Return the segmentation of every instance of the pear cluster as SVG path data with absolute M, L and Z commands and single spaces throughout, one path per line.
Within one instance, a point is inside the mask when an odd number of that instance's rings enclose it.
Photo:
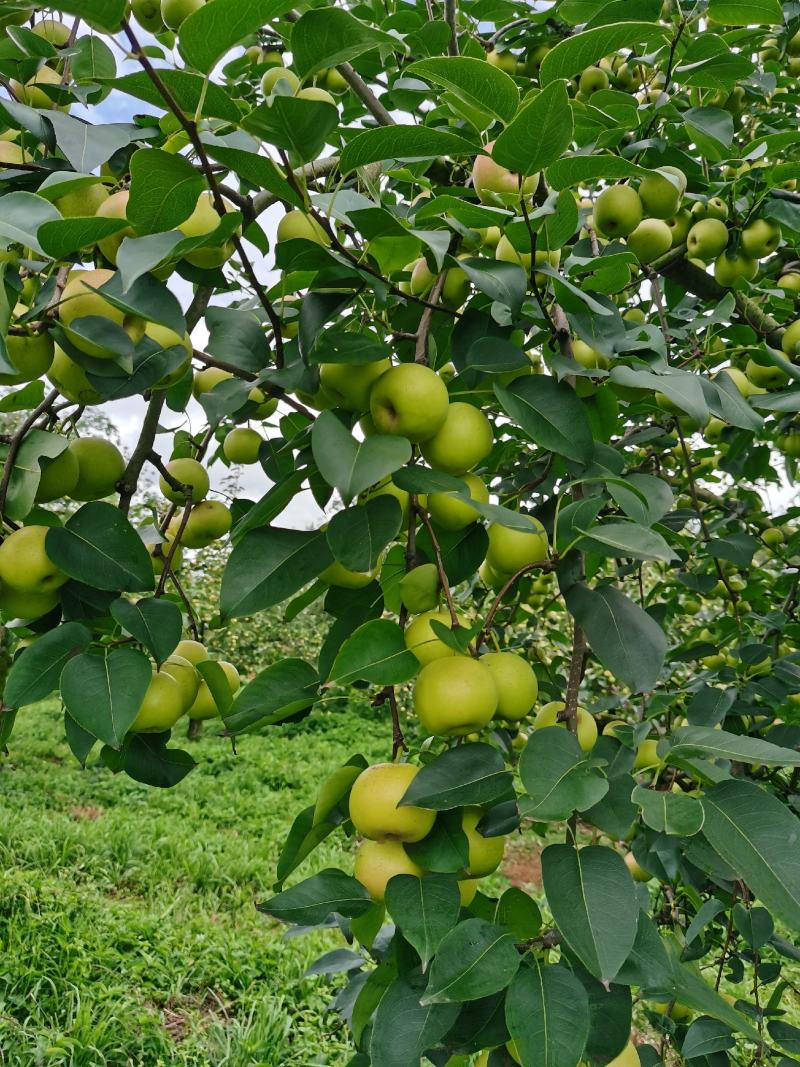
M 436 812 L 410 804 L 403 804 L 403 799 L 419 770 L 409 763 L 386 763 L 371 766 L 362 772 L 354 782 L 349 797 L 349 813 L 354 829 L 363 839 L 356 852 L 354 874 L 375 901 L 384 901 L 387 884 L 396 875 L 424 876 L 424 868 L 413 857 L 414 850 L 405 848 L 423 841 L 433 831 Z M 459 873 L 459 888 L 462 906 L 468 906 L 477 891 L 478 881 L 494 872 L 502 861 L 505 844 L 504 836 L 484 835 L 478 827 L 484 814 L 480 808 L 468 807 L 461 810 L 461 830 L 466 839 L 467 863 Z
M 220 717 L 220 709 L 211 688 L 197 666 L 212 661 L 209 652 L 201 642 L 193 639 L 182 639 L 172 653 L 153 674 L 141 705 L 129 731 L 133 733 L 161 733 L 172 729 L 183 715 L 196 722 Z M 239 691 L 241 682 L 236 666 L 226 661 L 217 659 L 232 697 Z

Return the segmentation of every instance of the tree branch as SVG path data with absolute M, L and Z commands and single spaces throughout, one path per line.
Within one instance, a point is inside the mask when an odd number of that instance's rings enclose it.
M 153 391 L 148 403 L 137 444 L 126 467 L 125 471 L 117 486 L 120 496 L 118 506 L 125 514 L 129 512 L 132 499 L 136 491 L 140 475 L 145 462 L 152 451 L 159 424 L 159 421 L 166 397 L 165 390 Z

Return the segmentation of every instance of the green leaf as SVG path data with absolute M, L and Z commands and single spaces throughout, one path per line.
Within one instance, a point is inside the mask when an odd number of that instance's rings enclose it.
M 262 189 L 297 208 L 304 208 L 304 202 L 297 192 L 287 181 L 274 163 L 266 156 L 217 143 L 216 140 L 206 138 L 204 142 L 208 153 L 212 158 L 229 167 L 253 185 Z
M 497 902 L 493 918 L 494 922 L 508 929 L 519 942 L 535 937 L 542 928 L 542 918 L 541 913 L 536 903 L 527 893 L 520 889 L 512 886 L 505 891 Z
M 102 163 L 106 161 L 116 152 L 138 139 L 142 131 L 139 126 L 123 123 L 105 123 L 101 125 L 93 125 L 66 114 L 52 110 L 47 110 L 47 122 L 53 127 L 58 145 L 61 150 L 75 171 L 83 174 L 90 173 Z
M 704 976 L 693 965 L 684 963 L 680 960 L 681 948 L 673 938 L 662 942 L 666 948 L 672 971 L 672 997 L 667 999 L 675 999 L 699 1012 L 713 1017 L 726 1024 L 732 1029 L 742 1033 L 752 1041 L 759 1041 L 758 1030 L 719 994 Z M 666 999 L 661 995 L 660 1000 Z
M 402 508 L 395 498 L 383 495 L 368 500 L 365 504 L 344 509 L 333 516 L 327 528 L 327 539 L 334 556 L 344 567 L 357 572 L 367 572 L 375 568 L 384 550 L 398 532 L 402 523 Z
M 733 867 L 763 904 L 778 918 L 796 930 L 800 928 L 800 850 L 796 847 L 800 837 L 800 820 L 778 799 L 751 782 L 740 780 L 726 780 L 707 790 L 702 800 L 705 817 L 703 835 L 722 858 Z
M 532 965 L 520 967 L 507 993 L 505 1013 L 509 1032 L 515 1043 L 520 1063 L 525 1067 L 574 1067 L 581 1058 L 589 1032 L 589 1000 L 584 987 L 566 967 L 558 964 L 544 965 L 535 958 Z
M 10 243 L 18 243 L 40 253 L 44 252 L 38 241 L 38 230 L 46 223 L 60 220 L 61 216 L 57 209 L 41 196 L 21 191 L 7 193 L 0 198 L 0 238 Z
M 673 730 L 669 739 L 668 758 L 683 759 L 695 757 L 727 759 L 748 764 L 764 764 L 772 766 L 800 767 L 800 753 L 759 738 L 740 735 L 701 726 L 685 726 Z
M 707 31 L 698 35 L 691 41 L 675 71 L 676 80 L 685 85 L 707 88 L 728 89 L 753 72 L 754 65 L 748 57 L 742 53 L 733 53 L 722 37 Z
M 620 156 L 602 152 L 597 154 L 566 156 L 552 163 L 547 169 L 547 182 L 553 189 L 562 190 L 581 184 L 585 184 L 599 178 L 610 180 L 634 177 L 644 178 L 653 172 Z
M 505 412 L 541 447 L 586 465 L 591 458 L 593 450 L 592 433 L 585 407 L 570 386 L 549 377 L 531 375 L 516 379 L 507 386 L 495 384 L 495 392 Z
M 181 54 L 189 65 L 204 74 L 209 74 L 219 59 L 244 38 L 256 32 L 276 18 L 286 13 L 293 5 L 286 0 L 210 0 L 187 17 L 180 27 L 179 47 Z
M 184 156 L 153 148 L 143 148 L 136 151 L 130 159 L 131 185 L 127 213 L 128 219 L 140 235 L 152 234 L 174 229 L 191 215 L 197 204 L 198 197 L 205 187 L 203 178 Z
M 356 18 L 347 11 L 330 7 L 306 11 L 293 26 L 290 41 L 293 65 L 303 79 L 323 68 L 334 67 L 381 46 L 393 50 L 400 48 L 400 41 L 395 37 L 375 29 Z
M 508 308 L 514 317 L 518 314 L 525 297 L 527 285 L 527 278 L 524 270 L 519 264 L 483 258 L 466 258 L 459 261 L 459 265 L 476 288 L 494 301 Z
M 387 619 L 375 619 L 362 625 L 345 641 L 336 657 L 327 684 L 347 685 L 357 680 L 362 680 L 378 685 L 400 684 L 414 677 L 419 667 L 416 657 L 407 649 L 401 627 L 394 621 Z
M 650 692 L 654 687 L 662 668 L 667 647 L 666 636 L 655 620 L 618 589 L 607 585 L 592 589 L 581 583 L 571 587 L 565 594 L 568 609 L 585 632 L 592 649 L 601 663 L 634 692 Z
M 312 451 L 321 475 L 329 485 L 339 490 L 346 504 L 360 493 L 400 468 L 410 460 L 412 452 L 411 443 L 404 438 L 388 435 L 374 435 L 357 442 L 338 417 L 329 411 L 323 411 L 315 420 L 311 433 Z
M 568 147 L 573 137 L 573 118 L 565 82 L 558 79 L 531 97 L 508 126 L 498 137 L 492 150 L 492 158 L 498 163 L 521 175 L 532 175 L 557 160 Z
M 109 31 L 118 31 L 126 6 L 125 0 L 57 0 L 47 6 L 57 11 L 79 16 L 88 23 Z
M 132 601 L 122 598 L 115 601 L 110 605 L 111 615 L 126 631 L 148 649 L 158 664 L 162 664 L 174 650 L 181 636 L 182 628 L 182 618 L 180 610 L 174 602 L 150 597 Z
M 800 1053 L 800 1028 L 792 1025 L 781 1020 L 773 1020 L 767 1023 L 768 1032 L 773 1039 L 786 1050 L 796 1055 Z
M 61 697 L 70 715 L 78 725 L 107 745 L 117 750 L 121 747 L 128 729 L 136 717 L 152 677 L 152 668 L 146 656 L 136 649 L 119 648 L 106 654 L 82 653 L 67 661 L 61 676 Z
M 634 522 L 603 522 L 585 530 L 586 537 L 580 546 L 583 550 L 594 551 L 606 556 L 631 558 L 642 560 L 661 560 L 670 562 L 679 558 L 659 533 Z
M 472 918 L 460 923 L 445 936 L 432 963 L 428 985 L 421 1002 L 427 1004 L 470 1001 L 491 995 L 507 987 L 518 970 L 521 959 L 511 935 L 498 926 L 478 918 Z
M 313 702 L 318 691 L 319 679 L 316 670 L 300 658 L 283 659 L 259 672 L 249 683 L 242 688 L 225 717 L 225 728 L 231 733 L 241 732 L 256 724 L 265 725 L 279 722 L 309 707 Z
M 447 56 L 420 60 L 405 68 L 405 74 L 412 77 L 419 77 L 434 85 L 448 90 L 469 106 L 488 112 L 505 123 L 511 122 L 519 105 L 519 91 L 513 79 L 499 68 L 488 66 L 483 59 Z
M 715 1053 L 734 1048 L 737 1044 L 730 1028 L 725 1024 L 713 1018 L 702 1017 L 693 1021 L 690 1025 L 685 1036 L 681 1050 L 683 1057 L 687 1059 L 707 1057 Z
M 400 804 L 410 804 L 438 811 L 442 811 L 466 805 L 488 806 L 496 802 L 513 798 L 512 779 L 500 752 L 492 746 L 479 742 L 447 750 L 423 767 L 415 777 Z
M 372 901 L 364 887 L 353 877 L 338 869 L 329 868 L 283 891 L 257 907 L 259 911 L 269 914 L 283 922 L 312 926 L 322 924 L 332 913 L 352 918 L 364 914 L 372 905 Z
M 587 846 L 580 849 L 569 844 L 547 846 L 542 853 L 542 871 L 544 890 L 555 922 L 567 943 L 588 971 L 600 981 L 612 981 L 632 950 L 636 938 L 638 915 L 635 886 L 621 856 L 611 848 L 600 846 Z
M 242 120 L 242 126 L 250 132 L 278 147 L 294 152 L 301 161 L 310 161 L 318 157 L 331 133 L 337 127 L 339 120 L 338 108 L 326 102 L 286 96 L 276 96 L 259 105 Z
M 63 528 L 52 528 L 48 531 L 45 544 L 47 554 L 53 563 L 72 578 L 98 589 L 135 592 L 153 590 L 154 579 L 151 559 L 140 537 L 122 512 L 111 504 L 100 501 L 92 501 L 83 505 L 68 520 Z
M 5 513 L 10 519 L 24 519 L 34 506 L 36 494 L 41 476 L 41 459 L 55 459 L 67 449 L 68 441 L 64 436 L 37 429 L 31 429 L 25 436 L 15 456 L 7 491 Z M 3 453 L 7 454 L 8 449 L 3 447 Z
M 404 845 L 406 852 L 419 867 L 428 872 L 451 874 L 462 872 L 467 868 L 469 860 L 469 843 L 462 827 L 462 814 L 457 808 L 438 814 L 433 828 L 421 841 Z
M 609 480 L 607 484 L 609 494 L 628 516 L 636 522 L 649 526 L 663 518 L 674 506 L 674 497 L 672 491 L 665 481 L 651 474 L 626 474 L 624 483 L 618 480 Z
M 373 162 L 392 160 L 405 161 L 434 158 L 440 155 L 467 156 L 476 155 L 480 146 L 459 135 L 442 130 L 419 126 L 395 126 L 371 129 L 358 134 L 346 145 L 340 156 L 340 169 L 344 174 Z
M 42 250 L 50 257 L 57 260 L 96 243 L 100 240 L 124 229 L 127 224 L 124 220 L 99 217 L 73 217 L 44 223 L 39 229 L 38 236 Z
M 155 734 L 140 734 L 130 737 L 124 748 L 124 769 L 128 776 L 143 784 L 158 788 L 172 788 L 185 778 L 197 764 L 190 754 L 182 750 L 168 747 L 167 742 L 168 736 L 166 732 Z
M 519 766 L 520 776 L 528 796 L 520 802 L 520 814 L 541 822 L 566 820 L 575 811 L 584 811 L 600 801 L 609 790 L 608 782 L 599 768 L 587 759 L 574 734 L 562 727 L 550 727 L 533 731 L 523 751 Z
M 370 1063 L 387 1067 L 417 1067 L 425 1051 L 439 1042 L 453 1025 L 459 1013 L 458 1004 L 423 1004 L 420 999 L 421 990 L 415 987 L 406 975 L 395 979 L 381 998 L 374 1015 L 369 1040 Z
M 637 785 L 631 795 L 631 801 L 642 809 L 642 816 L 646 825 L 657 831 L 682 837 L 689 837 L 699 832 L 703 825 L 704 817 L 702 806 L 698 799 L 664 790 L 658 790 Z
M 558 79 L 569 79 L 605 56 L 622 48 L 629 49 L 639 43 L 655 44 L 667 40 L 670 32 L 666 27 L 657 24 L 637 21 L 627 21 L 588 30 L 561 40 L 547 53 L 542 62 L 539 74 L 542 87 Z
M 60 625 L 39 637 L 36 641 L 24 649 L 14 661 L 8 674 L 2 700 L 8 707 L 17 708 L 40 701 L 56 689 L 64 666 L 70 658 L 84 651 L 91 643 L 91 634 L 84 626 L 76 622 L 69 622 Z
M 709 0 L 707 15 L 720 24 L 731 26 L 766 25 L 780 25 L 783 21 L 783 15 L 780 0 Z
M 421 878 L 405 875 L 397 875 L 388 882 L 386 893 L 386 906 L 389 914 L 406 939 L 418 951 L 424 971 L 437 951 L 443 939 L 455 926 L 458 921 L 461 905 L 457 880 L 450 874 L 427 874 Z
M 573 973 L 583 986 L 588 996 L 589 1006 L 589 1033 L 583 1059 L 608 1062 L 621 1053 L 631 1039 L 632 999 L 630 988 L 616 983 L 606 987 L 576 963 L 572 968 Z
M 715 162 L 727 157 L 732 143 L 734 132 L 733 117 L 724 109 L 713 107 L 698 107 L 687 110 L 684 114 L 683 119 L 690 137 L 696 144 L 701 153 L 710 160 Z
M 699 376 L 686 372 L 677 371 L 667 375 L 656 375 L 650 372 L 620 366 L 612 368 L 610 379 L 621 385 L 644 390 L 662 392 L 685 413 L 702 425 L 708 421 L 709 413 Z
M 159 77 L 183 113 L 193 118 L 198 111 L 206 118 L 218 118 L 237 124 L 242 114 L 229 93 L 213 81 L 188 71 L 159 67 Z M 163 111 L 169 110 L 162 94 L 145 72 L 138 71 L 113 80 L 114 89 L 146 102 Z
M 304 531 L 273 527 L 248 532 L 234 548 L 227 562 L 223 575 L 220 594 L 220 610 L 223 616 L 229 618 L 250 615 L 288 599 L 321 573 L 333 560 L 323 531 Z

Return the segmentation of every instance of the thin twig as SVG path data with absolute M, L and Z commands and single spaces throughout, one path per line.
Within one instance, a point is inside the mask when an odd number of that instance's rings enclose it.
M 426 509 L 417 504 L 417 511 L 429 535 L 434 552 L 436 565 L 451 620 L 451 629 L 456 630 L 460 626 L 447 575 L 444 566 L 440 546 Z
M 415 356 L 415 362 L 427 365 L 428 361 L 427 347 L 434 311 L 439 302 L 446 280 L 447 270 L 443 269 L 437 278 L 429 295 L 430 305 L 423 310 L 416 337 Z
M 54 388 L 29 415 L 14 434 L 9 445 L 0 482 L 0 514 L 4 513 L 9 485 L 17 455 L 27 433 L 33 426 L 37 419 L 53 405 L 60 394 L 58 390 Z

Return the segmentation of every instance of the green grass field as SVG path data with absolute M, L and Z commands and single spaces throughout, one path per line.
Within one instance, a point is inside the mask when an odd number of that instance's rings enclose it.
M 52 703 L 27 708 L 20 714 L 7 757 L 0 764 L 0 1064 L 10 1067 L 65 1064 L 77 1067 L 108 1065 L 264 1067 L 346 1064 L 346 1036 L 335 1015 L 324 1010 L 332 995 L 327 979 L 302 977 L 315 956 L 341 939 L 317 935 L 286 939 L 283 928 L 255 910 L 254 903 L 269 896 L 280 843 L 295 814 L 309 802 L 324 775 L 359 750 L 370 758 L 386 758 L 388 731 L 367 705 L 344 713 L 317 714 L 303 723 L 239 741 L 237 755 L 211 730 L 190 748 L 200 765 L 175 790 L 153 790 L 94 765 L 83 771 L 66 748 L 58 706 Z M 338 834 L 318 850 L 302 869 L 304 874 L 339 861 L 350 845 Z

